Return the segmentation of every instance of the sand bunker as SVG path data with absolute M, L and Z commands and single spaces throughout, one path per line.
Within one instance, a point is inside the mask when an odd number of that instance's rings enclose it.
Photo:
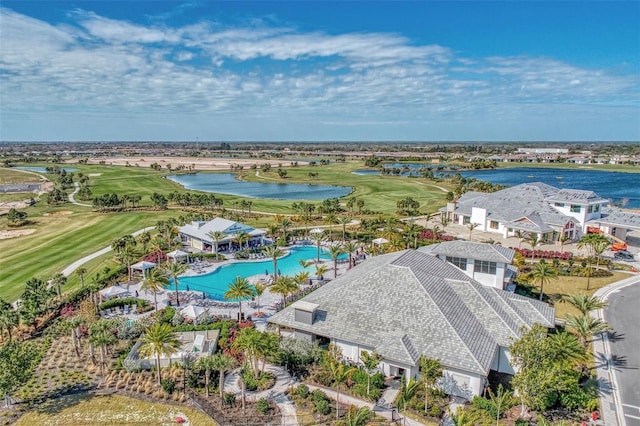
M 0 239 L 5 239 L 14 238 L 34 233 L 37 229 L 18 229 L 14 230 L 1 230 L 0 233 Z
M 48 212 L 43 214 L 43 216 L 56 216 L 69 215 L 73 213 L 73 211 L 58 211 L 54 212 Z

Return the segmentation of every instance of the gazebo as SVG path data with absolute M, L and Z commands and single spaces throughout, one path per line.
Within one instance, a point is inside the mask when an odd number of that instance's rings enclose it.
M 127 289 L 119 285 L 114 285 L 109 287 L 108 287 L 99 291 L 100 297 L 107 300 L 124 296 L 129 294 Z
M 153 262 L 143 261 L 142 261 L 135 264 L 131 265 L 131 270 L 134 271 L 140 271 L 144 277 L 142 278 L 146 277 L 146 270 L 148 270 L 153 268 L 157 266 L 157 264 Z
M 171 260 L 176 263 L 185 260 L 189 263 L 189 255 L 188 253 L 181 250 L 175 250 L 166 254 L 168 260 Z
M 192 319 L 195 325 L 199 317 L 203 315 L 206 311 L 205 308 L 198 306 L 190 305 L 185 307 L 180 311 L 180 315 L 186 319 Z

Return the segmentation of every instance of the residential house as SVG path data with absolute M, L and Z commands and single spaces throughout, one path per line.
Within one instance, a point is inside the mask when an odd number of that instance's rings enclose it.
M 545 303 L 481 284 L 468 276 L 458 268 L 436 256 L 417 250 L 407 250 L 371 258 L 269 318 L 269 322 L 282 334 L 323 344 L 332 343 L 340 347 L 345 358 L 359 364 L 363 351 L 376 352 L 384 358 L 378 368 L 387 376 L 404 376 L 408 379 L 419 375 L 419 359 L 422 355 L 441 360 L 445 370 L 441 385 L 447 393 L 470 399 L 475 395 L 481 395 L 491 371 L 513 374 L 508 346 L 521 335 L 522 329 L 537 323 L 550 327 L 554 327 L 554 309 Z

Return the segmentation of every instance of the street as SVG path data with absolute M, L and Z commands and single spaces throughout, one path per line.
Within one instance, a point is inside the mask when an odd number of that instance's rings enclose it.
M 612 365 L 614 369 L 619 389 L 620 398 L 622 403 L 624 419 L 627 426 L 640 426 L 640 333 L 639 329 L 640 321 L 640 310 L 638 306 L 640 299 L 640 284 L 636 283 L 611 294 L 608 299 L 609 305 L 605 310 L 605 318 L 614 330 L 611 334 L 610 340 Z

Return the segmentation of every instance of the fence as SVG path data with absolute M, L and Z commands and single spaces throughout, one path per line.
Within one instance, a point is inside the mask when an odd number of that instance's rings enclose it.
M 286 419 L 280 413 L 269 415 L 261 415 L 252 408 L 248 409 L 246 415 L 235 415 L 224 411 L 224 408 L 220 407 L 188 388 L 187 395 L 191 401 L 221 426 L 266 426 L 297 425 L 295 418 L 290 418 L 291 423 L 285 423 Z M 249 402 L 255 402 L 250 397 L 244 398 Z

